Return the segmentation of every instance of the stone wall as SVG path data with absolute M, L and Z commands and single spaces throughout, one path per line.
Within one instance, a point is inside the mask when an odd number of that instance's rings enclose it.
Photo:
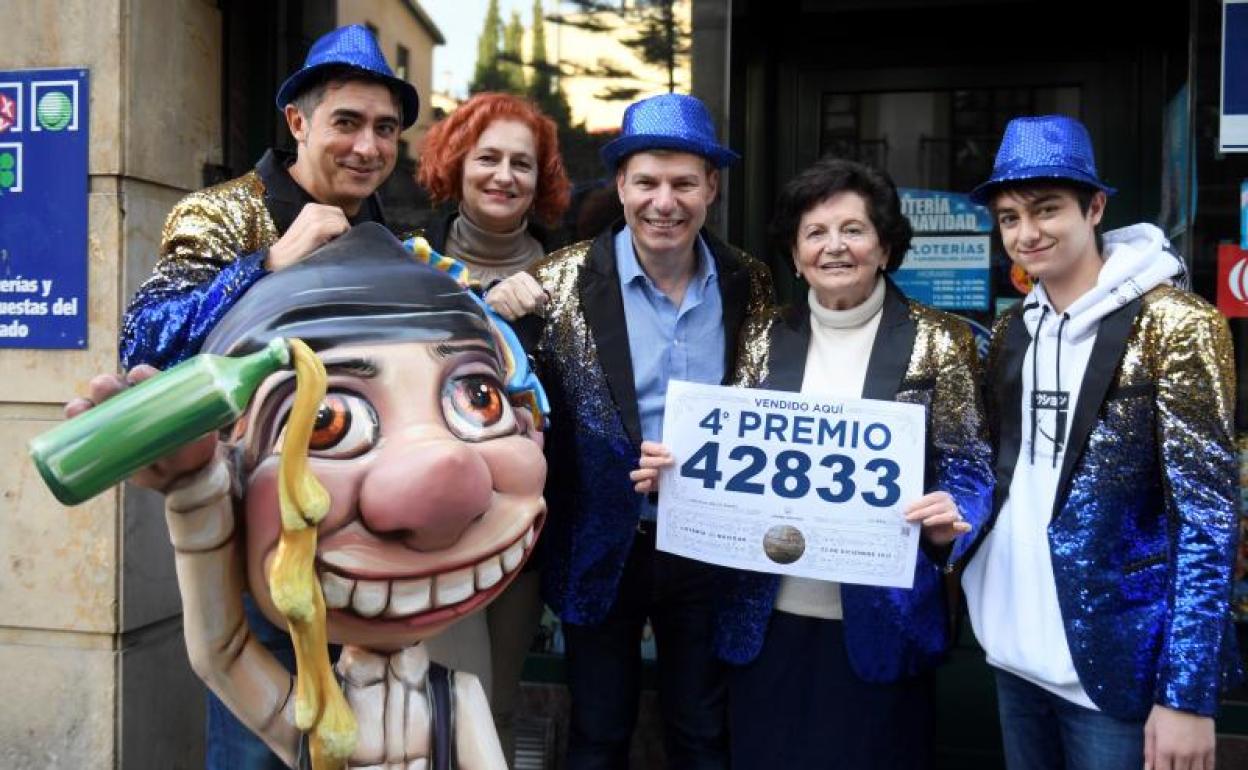
M 46 490 L 26 456 L 25 441 L 56 424 L 63 402 L 83 392 L 91 375 L 116 369 L 118 321 L 125 302 L 152 266 L 162 221 L 177 197 L 199 186 L 204 163 L 220 163 L 221 17 L 215 0 L 9 0 L 5 4 L 7 34 L 0 69 L 86 67 L 90 72 L 88 349 L 81 351 L 0 350 L 0 543 L 0 676 L 6 697 L 0 698 L 0 768 L 202 768 L 203 690 L 186 663 L 172 557 L 158 497 L 138 490 L 112 490 L 85 504 L 65 509 Z

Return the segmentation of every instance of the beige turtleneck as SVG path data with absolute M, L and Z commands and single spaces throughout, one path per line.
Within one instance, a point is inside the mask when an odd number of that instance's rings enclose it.
M 861 398 L 873 344 L 879 327 L 885 295 L 885 282 L 881 275 L 871 295 L 860 305 L 841 311 L 828 309 L 819 303 L 813 287 L 807 296 L 811 314 L 811 337 L 801 389 L 802 394 L 838 398 Z M 835 582 L 786 576 L 782 578 L 775 609 L 797 615 L 826 619 L 838 619 L 843 617 L 839 584 Z
M 527 232 L 527 219 L 522 220 L 518 228 L 507 233 L 497 233 L 483 229 L 471 220 L 461 204 L 458 216 L 454 218 L 447 234 L 446 253 L 468 265 L 472 278 L 487 286 L 494 280 L 501 279 L 526 269 L 545 255 L 542 245 Z

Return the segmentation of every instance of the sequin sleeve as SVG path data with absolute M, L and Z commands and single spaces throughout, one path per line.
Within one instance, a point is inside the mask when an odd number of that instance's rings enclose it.
M 983 370 L 985 374 L 981 379 L 980 391 L 987 423 L 987 432 L 990 446 L 995 453 L 999 447 L 998 434 L 1001 422 L 1001 405 L 996 402 L 996 391 L 993 386 L 997 378 L 1001 376 L 999 369 L 1004 342 L 1010 322 L 1015 316 L 1015 311 L 1010 310 L 997 317 L 992 326 L 988 351 Z
M 735 387 L 758 387 L 768 374 L 770 333 L 779 316 L 775 305 L 770 271 L 761 261 L 749 257 L 740 252 L 749 273 L 749 296 L 746 315 L 739 332 L 734 367 L 728 383 Z
M 1155 701 L 1169 707 L 1205 715 L 1215 714 L 1220 686 L 1219 653 L 1225 641 L 1237 526 L 1237 465 L 1232 435 L 1235 374 L 1230 335 L 1224 319 L 1210 306 L 1192 295 L 1171 290 L 1164 292 L 1147 312 L 1156 321 L 1141 327 L 1157 371 L 1158 435 L 1168 518 L 1174 528 L 1171 539 L 1175 561 L 1170 588 L 1170 616 L 1159 659 Z
M 155 269 L 130 302 L 122 322 L 119 348 L 123 369 L 144 363 L 164 368 L 195 354 L 206 336 L 231 306 L 252 284 L 266 273 L 262 263 L 268 248 L 278 236 L 263 201 L 263 184 L 253 171 L 237 179 L 187 196 L 174 207 L 164 225 L 160 254 Z
M 972 532 L 958 537 L 946 563 L 954 565 L 971 543 L 991 513 L 994 474 L 980 389 L 979 361 L 973 337 L 965 323 L 948 314 L 921 308 L 921 339 L 916 341 L 916 349 L 928 349 L 935 359 L 935 381 L 931 407 L 929 444 L 931 448 L 930 462 L 934 477 L 934 489 L 950 493 L 966 521 L 973 527 Z
M 769 346 L 771 331 L 775 323 L 779 322 L 779 311 L 773 308 L 765 308 L 759 312 L 748 314 L 742 326 L 738 342 L 735 367 L 729 384 L 734 387 L 757 388 L 766 378 L 769 372 Z
M 761 315 L 774 306 L 774 293 L 771 273 L 765 264 L 759 260 L 748 255 L 743 252 L 738 252 L 745 262 L 749 273 L 750 295 L 747 311 L 749 315 Z

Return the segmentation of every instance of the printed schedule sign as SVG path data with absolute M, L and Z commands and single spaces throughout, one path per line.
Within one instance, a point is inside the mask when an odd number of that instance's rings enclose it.
M 904 506 L 922 496 L 925 449 L 925 409 L 919 405 L 860 399 L 832 400 L 785 392 L 718 387 L 673 380 L 668 386 L 663 439 L 676 461 L 661 476 L 656 545 L 661 550 L 723 566 L 842 582 L 911 588 L 920 528 L 904 521 Z
M 87 347 L 88 72 L 84 69 L 0 71 L 0 347 L 58 349 Z
M 894 273 L 894 281 L 910 298 L 930 306 L 948 309 L 985 310 L 989 304 L 990 238 L 986 235 L 955 235 L 951 236 L 915 236 L 902 267 Z

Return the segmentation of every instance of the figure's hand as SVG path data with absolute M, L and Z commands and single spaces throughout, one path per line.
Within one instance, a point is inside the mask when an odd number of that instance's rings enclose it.
M 641 445 L 641 455 L 637 469 L 630 472 L 630 480 L 634 481 L 636 493 L 647 494 L 657 491 L 659 483 L 659 474 L 661 469 L 672 465 L 674 460 L 669 451 L 663 444 L 657 442 L 643 441 Z
M 207 465 L 214 455 L 218 441 L 214 432 L 178 449 L 136 473 L 130 480 L 139 486 L 160 491 L 168 489 L 171 483 L 179 477 L 198 471 Z M 71 418 L 110 398 L 128 387 L 159 373 L 157 369 L 148 365 L 141 365 L 130 370 L 124 378 L 115 374 L 104 374 L 94 377 L 88 384 L 88 397 L 75 399 L 66 404 L 64 411 L 66 418 Z
M 270 248 L 263 267 L 272 272 L 293 265 L 324 244 L 346 232 L 350 227 L 347 217 L 339 207 L 308 202 L 302 209 L 285 233 Z
M 509 322 L 533 313 L 541 315 L 550 296 L 531 274 L 520 272 L 502 280 L 487 292 L 484 299 L 491 309 Z
M 964 520 L 955 502 L 948 492 L 938 491 L 926 495 L 907 506 L 905 515 L 908 522 L 922 524 L 922 536 L 935 546 L 943 546 L 952 542 L 957 536 L 971 531 L 971 525 Z
M 1213 770 L 1215 761 L 1215 726 L 1212 718 L 1173 709 L 1157 704 L 1152 707 L 1144 729 L 1144 770 Z

